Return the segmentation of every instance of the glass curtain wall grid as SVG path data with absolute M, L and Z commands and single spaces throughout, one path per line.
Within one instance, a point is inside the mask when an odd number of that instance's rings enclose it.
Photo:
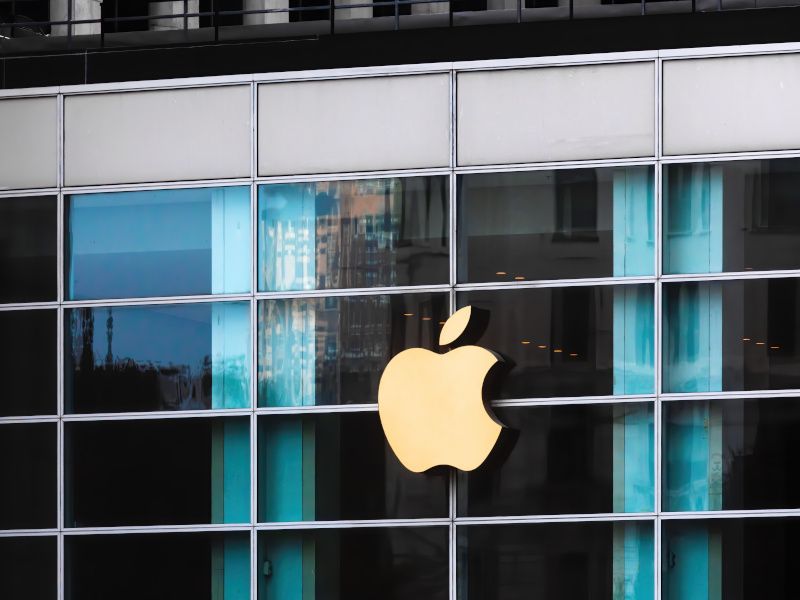
M 0 268 L 8 285 L 0 290 L 3 392 L 0 396 L 0 594 L 3 598 L 184 597 L 230 600 L 394 597 L 459 600 L 524 598 L 708 599 L 760 597 L 758 582 L 768 577 L 770 597 L 794 597 L 791 566 L 797 562 L 800 491 L 792 478 L 800 457 L 791 444 L 800 426 L 796 377 L 798 310 L 794 188 L 800 188 L 800 158 L 674 161 L 664 158 L 466 169 L 456 166 L 453 149 L 449 167 L 398 173 L 342 173 L 311 177 L 256 177 L 254 134 L 250 180 L 64 188 L 62 163 L 58 189 L 0 192 Z M 449 314 L 466 303 L 489 312 L 490 320 L 478 343 L 503 353 L 508 371 L 490 387 L 492 409 L 507 427 L 487 463 L 472 473 L 411 473 L 402 467 L 383 439 L 375 402 L 380 371 L 394 354 L 413 345 L 437 351 L 438 330 Z M 756 548 L 780 548 L 782 560 L 769 562 Z

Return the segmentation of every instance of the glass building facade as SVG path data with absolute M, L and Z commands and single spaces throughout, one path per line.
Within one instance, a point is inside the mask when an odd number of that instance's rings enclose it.
M 430 72 L 31 93 L 31 97 L 0 99 L 0 120 L 8 104 L 54 100 L 56 159 L 40 178 L 14 179 L 0 191 L 0 599 L 191 598 L 209 600 L 722 600 L 800 596 L 793 569 L 800 559 L 800 154 L 766 128 L 758 140 L 719 136 L 721 145 L 709 148 L 675 101 L 678 75 L 682 85 L 710 61 L 741 57 L 665 60 L 662 56 L 532 69 L 527 65 L 432 67 Z M 504 429 L 488 460 L 472 473 L 437 467 L 420 475 L 404 469 L 384 438 L 376 405 L 380 375 L 392 356 L 415 346 L 439 352 L 439 332 L 450 313 L 469 304 L 490 316 L 477 343 L 504 357 L 504 367 L 487 383 L 486 394 Z M 317 124 L 312 142 L 287 143 L 299 130 L 293 114 L 280 112 L 289 98 L 301 107 L 308 97 L 359 98 L 370 86 L 387 84 L 408 122 L 398 124 L 392 107 L 352 108 L 362 128 L 343 123 Z M 173 115 L 160 135 L 123 123 L 109 143 L 103 121 L 120 105 L 132 120 L 143 105 L 157 121 L 183 94 L 208 94 L 209 107 L 228 111 L 210 138 L 184 139 Z M 562 116 L 556 132 L 543 117 L 594 84 L 633 101 L 607 123 L 577 123 Z M 489 104 L 515 87 L 552 93 L 517 128 Z M 195 96 L 184 108 L 197 117 L 207 96 Z M 563 87 L 524 78 L 563 77 Z

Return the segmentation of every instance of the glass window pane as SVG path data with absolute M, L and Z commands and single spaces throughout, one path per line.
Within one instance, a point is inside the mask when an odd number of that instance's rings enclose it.
M 216 533 L 168 533 L 128 535 L 85 535 L 65 537 L 66 600 L 82 600 L 92 598 L 111 598 L 122 600 L 167 599 L 190 598 L 194 600 L 248 600 L 250 588 L 250 536 L 248 532 Z
M 653 599 L 654 575 L 653 523 L 648 521 L 559 523 L 516 525 L 458 526 L 458 553 L 459 561 L 458 596 L 460 600 L 476 599 L 509 600 L 615 600 L 623 598 Z M 685 596 L 694 600 L 697 596 Z
M 800 518 L 766 518 L 738 519 L 726 518 L 711 520 L 664 520 L 662 526 L 662 549 L 663 555 L 662 596 L 663 600 L 714 600 L 729 599 L 742 600 L 787 599 L 800 597 L 800 581 L 796 573 L 800 558 Z
M 387 444 L 376 411 L 353 413 L 312 415 L 271 416 L 259 417 L 258 464 L 259 486 L 259 521 L 309 521 L 447 517 L 449 502 L 448 473 L 440 471 L 418 474 L 409 471 L 401 465 Z
M 433 350 L 437 349 L 439 331 L 448 314 L 448 293 L 422 293 L 343 297 L 286 299 L 260 301 L 258 308 L 258 406 L 289 406 L 366 403 L 377 403 L 377 391 L 381 373 L 392 357 L 407 348 L 420 346 Z
M 669 511 L 781 509 L 800 508 L 800 482 L 795 475 L 800 467 L 800 448 L 795 444 L 800 434 L 800 402 L 797 398 L 703 400 L 664 403 L 664 477 L 663 496 L 664 508 Z
M 66 452 L 65 477 L 67 503 L 66 524 L 70 527 L 220 523 L 250 522 L 250 443 L 248 418 L 193 418 L 183 419 L 82 422 L 70 422 L 65 425 Z
M 663 384 L 665 392 L 696 392 L 800 388 L 800 279 L 776 278 L 777 279 L 670 283 L 664 285 L 664 353 Z
M 458 516 L 467 517 L 513 515 L 645 512 L 654 510 L 653 412 L 651 404 L 612 404 L 496 409 L 495 414 L 506 427 L 490 459 L 474 472 L 458 471 Z
M 653 287 L 649 285 L 629 285 L 625 286 L 592 286 L 474 291 L 458 293 L 458 306 L 470 305 L 489 312 L 488 325 L 478 344 L 501 354 L 506 358 L 508 371 L 496 380 L 497 388 L 492 398 L 511 398 L 652 393 L 654 388 L 653 370 L 654 328 Z
M 250 407 L 250 304 L 245 302 L 123 306 L 67 309 L 65 313 L 65 406 L 67 411 L 79 413 L 246 408 Z
M 55 414 L 57 410 L 56 404 L 57 386 L 57 316 L 55 310 L 28 310 L 24 311 L 0 311 L 0 332 L 3 342 L 0 346 L 0 379 L 3 383 L 0 393 L 0 416 L 13 416 Z
M 57 428 L 55 423 L 30 423 L 26 424 L 0 424 L 0 481 L 2 485 L 0 496 L 0 529 L 31 529 L 56 527 L 57 488 L 56 483 L 57 441 Z
M 504 173 L 472 174 L 459 176 L 459 282 L 497 282 L 542 279 L 651 275 L 654 267 L 654 187 L 652 166 L 619 168 L 573 169 Z
M 57 541 L 55 536 L 38 536 L 34 537 L 0 537 L 0 596 L 5 600 L 55 600 L 57 596 Z
M 0 280 L 3 284 L 0 288 L 0 303 L 47 301 L 55 301 L 57 294 L 57 204 L 55 196 L 33 196 L 0 199 Z
M 448 596 L 448 529 L 444 527 L 404 527 L 400 528 L 364 528 L 258 532 L 258 563 L 261 568 L 258 575 L 258 600 L 301 600 L 306 598 L 325 600 L 375 599 L 410 600 L 446 600 Z
M 65 208 L 66 230 L 66 266 L 65 292 L 68 300 L 234 293 L 250 292 L 250 192 L 248 187 L 193 189 L 103 193 L 67 196 Z
M 442 284 L 449 282 L 449 255 L 448 177 L 435 176 L 265 185 L 259 188 L 258 246 L 259 260 L 259 291 L 299 290 Z
M 800 159 L 782 159 L 667 165 L 664 170 L 664 273 L 697 273 L 756 270 L 787 270 L 800 268 L 800 203 L 796 194 L 800 184 Z

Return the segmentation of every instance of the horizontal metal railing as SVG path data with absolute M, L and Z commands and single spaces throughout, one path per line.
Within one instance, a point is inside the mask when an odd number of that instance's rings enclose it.
M 392 25 L 383 29 L 403 29 L 405 18 L 428 19 L 430 28 L 482 22 L 480 17 L 494 15 L 492 22 L 521 22 L 531 20 L 564 20 L 598 18 L 620 15 L 630 16 L 669 12 L 678 13 L 715 12 L 783 6 L 800 6 L 800 0 L 635 0 L 631 1 L 599 0 L 594 4 L 573 0 L 519 0 L 508 2 L 501 8 L 488 8 L 488 0 L 393 0 L 353 1 L 344 5 L 333 0 L 303 6 L 290 4 L 293 0 L 287 1 L 287 6 L 255 9 L 227 9 L 217 0 L 201 1 L 199 10 L 189 10 L 190 0 L 182 0 L 183 10 L 169 14 L 120 15 L 118 9 L 130 0 L 104 0 L 99 18 L 78 18 L 73 15 L 74 0 L 64 0 L 67 19 L 50 19 L 51 0 L 0 0 L 0 54 L 13 50 L 10 41 L 20 38 L 50 38 L 72 44 L 74 38 L 94 38 L 94 46 L 105 47 L 107 35 L 149 31 L 153 24 L 166 19 L 183 25 L 167 33 L 177 34 L 190 31 L 203 31 L 218 42 L 221 28 L 235 27 L 245 31 L 244 17 L 255 15 L 287 15 L 280 22 L 257 24 L 258 31 L 251 25 L 252 38 L 273 37 L 262 28 L 276 25 L 291 26 L 312 21 L 329 24 L 314 29 L 313 34 L 333 34 L 372 29 L 368 22 L 379 18 Z M 415 6 L 442 5 L 441 11 L 413 14 Z M 360 9 L 371 9 L 380 13 L 370 17 L 342 13 Z M 159 39 L 157 44 L 185 42 L 185 36 L 176 35 L 174 40 Z M 76 27 L 97 25 L 96 32 L 77 32 Z M 303 33 L 299 27 L 294 33 L 290 27 L 279 34 L 284 37 Z M 53 27 L 67 26 L 61 35 L 52 35 Z M 413 28 L 426 27 L 425 22 L 415 22 Z M 147 8 L 148 2 L 139 2 L 138 7 Z M 345 21 L 349 24 L 344 29 L 340 24 Z M 456 22 L 455 16 L 465 22 Z M 35 17 L 47 14 L 47 18 Z M 139 43 L 147 43 L 144 38 Z

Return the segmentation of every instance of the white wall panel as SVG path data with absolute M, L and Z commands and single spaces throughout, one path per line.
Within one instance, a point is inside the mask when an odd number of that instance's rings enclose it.
M 57 101 L 55 97 L 43 97 L 0 100 L 0 146 L 0 189 L 32 188 L 39 187 L 53 187 L 57 186 L 58 156 Z
M 665 61 L 663 67 L 663 89 L 664 153 L 669 154 L 687 154 L 800 149 L 800 54 L 777 55 Z
M 460 73 L 458 79 L 458 165 L 470 165 L 641 157 L 654 155 L 655 111 L 655 66 L 653 62 L 644 62 Z
M 449 165 L 449 77 L 445 74 L 398 76 L 266 84 L 260 86 L 258 102 L 258 162 L 260 175 L 284 175 L 355 171 L 445 167 Z
M 250 86 L 227 86 L 223 87 L 129 92 L 65 97 L 65 180 L 67 185 L 113 184 L 180 180 L 246 177 L 250 175 Z

